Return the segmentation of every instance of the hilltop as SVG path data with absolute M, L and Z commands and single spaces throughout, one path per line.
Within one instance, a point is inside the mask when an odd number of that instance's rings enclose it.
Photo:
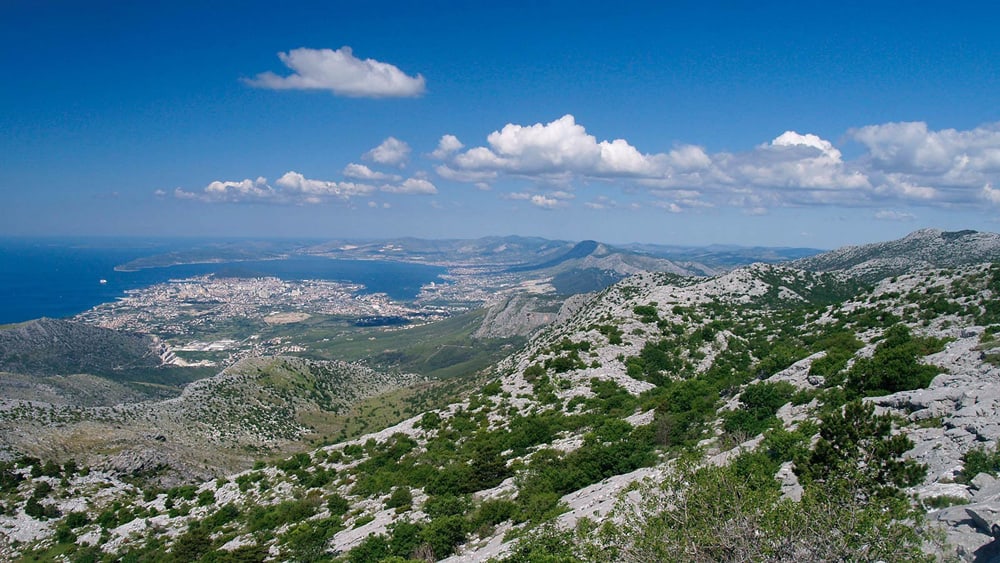
M 19 324 L 5 330 L 0 330 L 0 367 L 7 371 L 30 375 L 61 375 L 79 373 L 90 373 L 113 377 L 135 369 L 145 369 L 157 367 L 161 364 L 156 341 L 148 335 L 115 331 L 71 321 L 44 318 Z
M 864 280 L 872 281 L 920 269 L 943 268 L 1000 260 L 1000 234 L 968 230 L 949 232 L 936 229 L 921 229 L 901 239 L 858 246 L 851 246 L 790 262 L 793 266 L 808 270 L 821 271 L 842 271 Z
M 987 561 L 995 553 L 992 532 L 1000 504 L 1000 451 L 1000 266 L 992 261 L 994 234 L 921 232 L 885 245 L 884 263 L 871 247 L 844 249 L 814 259 L 825 268 L 805 269 L 802 262 L 750 265 L 707 278 L 639 271 L 596 294 L 575 297 L 450 404 L 428 407 L 393 426 L 264 463 L 239 473 L 164 489 L 127 482 L 109 466 L 82 475 L 77 467 L 26 459 L 3 468 L 6 537 L 37 546 L 40 558 L 67 551 L 89 556 L 223 560 L 318 560 L 376 561 L 391 558 L 529 561 L 542 554 L 573 560 L 751 559 L 794 560 L 913 560 L 925 556 Z M 286 405 L 272 417 L 251 413 L 209 423 L 220 445 L 234 439 L 225 429 L 272 419 L 286 424 L 289 432 L 308 431 L 307 423 L 358 400 L 325 399 L 324 375 L 334 365 L 288 357 L 242 363 L 214 379 L 190 386 L 174 404 L 178 419 L 203 419 L 223 396 L 233 403 Z M 981 253 L 940 263 L 956 244 L 971 245 Z M 563 252 L 536 263 L 550 268 L 579 258 Z M 365 389 L 377 389 L 380 375 L 354 371 Z M 881 265 L 906 261 L 914 267 L 887 276 Z

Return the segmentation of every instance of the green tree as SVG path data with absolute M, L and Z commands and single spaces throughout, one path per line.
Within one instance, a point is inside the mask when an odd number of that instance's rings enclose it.
M 795 471 L 799 478 L 806 483 L 823 482 L 829 487 L 837 486 L 853 490 L 864 498 L 898 496 L 900 487 L 912 486 L 920 482 L 926 474 L 926 467 L 908 459 L 902 459 L 902 454 L 912 448 L 912 441 L 901 433 L 892 433 L 892 420 L 888 415 L 874 416 L 874 405 L 860 401 L 852 401 L 839 410 L 829 413 L 821 419 L 820 438 L 809 454 L 796 461 Z
M 933 338 L 914 338 L 906 324 L 897 324 L 887 329 L 883 341 L 879 343 L 871 358 L 860 358 L 849 371 L 847 379 L 847 387 L 856 393 L 864 396 L 883 395 L 908 390 L 926 388 L 934 377 L 940 372 L 940 368 L 920 363 L 920 357 L 943 349 L 943 342 Z

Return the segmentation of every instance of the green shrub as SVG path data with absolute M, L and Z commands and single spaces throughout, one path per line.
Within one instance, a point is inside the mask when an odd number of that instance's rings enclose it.
M 199 494 L 197 498 L 197 506 L 207 506 L 215 503 L 215 496 L 214 491 L 210 489 L 207 489 Z
M 286 501 L 275 505 L 263 507 L 255 507 L 248 516 L 248 529 L 252 532 L 264 530 L 273 530 L 285 524 L 304 520 L 315 514 L 319 499 L 312 497 L 308 497 L 303 499 Z
M 408 487 L 396 487 L 384 505 L 388 508 L 395 508 L 399 512 L 409 509 L 413 501 L 412 493 Z
M 750 436 L 754 436 L 760 433 L 777 422 L 776 413 L 780 407 L 789 401 L 797 389 L 788 382 L 764 382 L 747 386 L 741 394 L 740 399 L 741 406 L 739 410 L 726 413 L 723 427 L 728 432 L 742 432 Z
M 633 313 L 640 317 L 640 321 L 644 323 L 654 323 L 659 320 L 657 308 L 653 305 L 638 305 L 633 308 Z
M 331 514 L 339 516 L 346 514 L 350 507 L 349 501 L 339 494 L 335 493 L 328 498 L 327 507 L 330 510 Z
M 67 514 L 63 523 L 71 529 L 78 528 L 87 524 L 90 522 L 89 518 L 85 512 L 74 511 Z
M 965 483 L 970 482 L 974 477 L 980 473 L 986 473 L 995 477 L 1000 475 L 1000 445 L 994 445 L 993 449 L 981 448 L 975 448 L 968 451 L 962 456 L 963 468 L 958 480 Z
M 883 339 L 877 346 L 872 357 L 857 360 L 847 375 L 847 388 L 862 396 L 882 395 L 902 391 L 926 388 L 940 371 L 937 367 L 920 363 L 920 357 L 942 350 L 945 342 L 934 338 L 915 338 L 906 325 L 897 324 L 887 330 Z
M 436 558 L 441 559 L 450 555 L 454 552 L 454 548 L 465 540 L 467 533 L 467 522 L 462 516 L 443 516 L 432 520 L 425 526 L 420 535 L 422 540 L 430 546 Z

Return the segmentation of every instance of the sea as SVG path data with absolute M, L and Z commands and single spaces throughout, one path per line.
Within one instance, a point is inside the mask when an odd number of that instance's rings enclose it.
M 311 256 L 297 256 L 286 259 L 179 265 L 143 269 L 135 271 L 118 271 L 114 268 L 135 259 L 177 249 L 179 243 L 169 241 L 136 243 L 110 240 L 89 241 L 42 239 L 0 239 L 0 324 L 16 323 L 42 317 L 59 318 L 71 317 L 102 303 L 113 301 L 124 296 L 127 290 L 144 288 L 171 280 L 211 274 L 222 277 L 276 277 L 287 281 L 308 279 L 357 283 L 363 285 L 365 293 L 384 293 L 397 300 L 411 300 L 417 296 L 422 285 L 439 279 L 447 271 L 443 267 L 402 262 L 366 260 L 342 260 Z

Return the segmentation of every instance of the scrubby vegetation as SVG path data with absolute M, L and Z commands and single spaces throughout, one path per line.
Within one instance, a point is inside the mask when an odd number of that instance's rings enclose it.
M 436 560 L 501 538 L 514 542 L 505 561 L 922 560 L 925 541 L 922 509 L 905 491 L 925 478 L 926 469 L 902 455 L 913 446 L 901 431 L 904 420 L 876 414 L 869 397 L 926 387 L 941 370 L 924 358 L 945 348 L 947 341 L 930 328 L 988 317 L 989 309 L 973 303 L 993 290 L 995 268 L 955 273 L 942 282 L 913 281 L 902 291 L 879 291 L 827 274 L 797 273 L 777 267 L 754 267 L 739 288 L 691 289 L 692 281 L 653 275 L 609 288 L 568 323 L 542 331 L 526 347 L 492 368 L 463 399 L 422 413 L 398 427 L 345 443 L 339 434 L 321 448 L 260 462 L 254 469 L 217 481 L 152 490 L 124 486 L 105 503 L 59 514 L 54 497 L 84 486 L 77 471 L 35 460 L 0 467 L 0 501 L 5 511 L 21 511 L 51 527 L 51 538 L 38 542 L 30 555 L 43 559 L 64 555 L 70 560 L 188 561 L 287 560 L 395 561 Z M 259 367 L 278 398 L 290 404 L 304 397 L 327 412 L 348 407 L 336 395 L 337 372 L 304 372 L 293 363 Z M 570 509 L 571 494 L 641 469 L 659 477 L 627 486 L 614 513 L 616 524 L 582 518 L 570 529 L 557 524 Z M 972 450 L 964 458 L 967 476 L 1000 470 L 996 450 Z M 72 544 L 84 537 L 106 547 L 106 552 Z M 996 330 L 986 329 L 980 344 L 990 350 Z M 434 354 L 418 354 L 404 361 L 429 361 Z

